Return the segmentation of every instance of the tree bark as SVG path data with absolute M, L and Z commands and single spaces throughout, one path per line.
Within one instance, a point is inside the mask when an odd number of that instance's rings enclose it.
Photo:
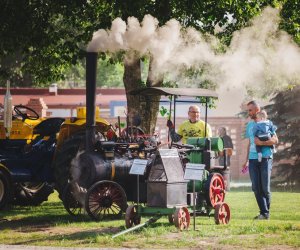
M 139 114 L 142 119 L 141 124 L 141 128 L 148 134 L 153 134 L 155 130 L 156 123 L 159 110 L 159 104 L 160 96 L 148 98 L 133 96 L 127 94 L 130 91 L 134 89 L 138 89 L 142 87 L 141 82 L 142 84 L 141 73 L 141 67 L 139 55 L 132 53 L 126 55 L 124 61 L 124 74 L 123 79 L 126 92 L 127 102 L 127 112 L 129 113 L 134 112 Z M 150 59 L 149 69 L 146 86 L 148 87 L 155 86 L 161 86 L 163 82 L 162 77 L 155 76 L 152 70 L 152 60 Z
M 148 131 L 152 134 L 154 133 L 157 120 L 157 118 L 159 110 L 159 103 L 161 96 L 156 96 L 151 98 L 146 98 L 145 103 L 146 107 L 144 108 L 149 112 L 146 112 L 143 121 L 144 121 L 143 126 L 149 130 L 146 131 Z M 157 76 L 153 70 L 153 62 L 152 58 L 150 58 L 149 69 L 148 73 L 147 82 L 146 83 L 147 87 L 158 87 L 162 86 L 163 81 L 163 77 L 161 75 Z
M 141 70 L 140 59 L 138 55 L 137 55 L 133 52 L 126 54 L 124 60 L 124 71 L 123 80 L 126 93 L 127 101 L 127 113 L 138 113 L 142 119 L 143 115 L 144 115 L 142 106 L 139 98 L 136 96 L 129 95 L 128 92 L 132 90 L 141 88 L 141 81 L 142 83 L 141 74 Z

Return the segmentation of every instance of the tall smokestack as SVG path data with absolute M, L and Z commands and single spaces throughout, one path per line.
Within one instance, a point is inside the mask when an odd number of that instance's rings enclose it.
M 95 142 L 95 117 L 96 97 L 96 81 L 97 61 L 97 57 L 98 53 L 94 52 L 87 52 L 86 57 L 86 151 L 89 152 L 93 151 Z

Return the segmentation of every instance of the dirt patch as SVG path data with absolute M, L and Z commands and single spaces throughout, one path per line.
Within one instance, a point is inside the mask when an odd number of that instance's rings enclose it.
M 105 234 L 114 234 L 119 232 L 121 228 L 117 227 L 97 228 L 88 229 L 88 230 L 78 227 L 53 227 L 53 225 L 47 225 L 49 226 L 43 225 L 36 225 L 28 227 L 23 227 L 16 231 L 23 233 L 31 233 L 36 232 L 55 235 L 55 234 L 59 235 L 63 234 L 65 235 L 79 233 L 86 233 Z

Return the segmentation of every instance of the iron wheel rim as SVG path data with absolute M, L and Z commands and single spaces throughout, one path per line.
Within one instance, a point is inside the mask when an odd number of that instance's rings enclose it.
M 63 204 L 67 212 L 72 216 L 79 216 L 83 214 L 84 212 L 84 210 L 82 204 L 78 201 L 75 198 L 72 191 L 71 190 L 71 185 L 69 182 L 65 189 L 62 197 L 63 201 Z
M 127 200 L 126 195 L 122 187 L 118 184 L 112 181 L 101 181 L 94 184 L 88 191 L 86 196 L 85 207 L 87 212 L 90 217 L 97 221 L 102 220 L 106 218 L 120 216 L 125 210 L 127 206 Z
M 187 230 L 190 224 L 190 215 L 188 209 L 185 207 L 181 207 L 183 208 L 176 208 L 175 212 L 174 213 L 174 223 L 177 228 L 182 231 L 183 230 Z
M 222 175 L 218 174 L 213 174 L 209 182 L 209 186 L 208 193 L 210 205 L 213 207 L 215 207 L 217 203 L 223 202 L 225 198 L 225 188 L 224 181 Z
M 220 203 L 216 204 L 215 213 L 215 223 L 218 224 L 228 224 L 230 220 L 231 215 L 230 213 L 230 209 L 228 204 L 224 202 L 225 203 Z
M 138 209 L 137 205 L 131 205 L 126 209 L 125 218 L 125 224 L 126 228 L 130 228 L 134 225 L 139 225 L 141 221 L 141 217 L 138 213 Z

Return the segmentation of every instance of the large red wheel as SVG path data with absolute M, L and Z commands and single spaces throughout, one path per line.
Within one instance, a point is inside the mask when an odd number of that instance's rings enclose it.
M 225 187 L 224 180 L 222 175 L 218 173 L 212 173 L 214 174 L 210 174 L 209 178 L 207 180 L 205 186 L 206 196 L 206 200 L 209 206 L 213 207 L 214 208 L 217 203 L 222 202 L 224 201 L 225 197 Z
M 108 218 L 114 218 L 117 216 L 122 214 L 122 212 L 126 210 L 127 206 L 127 200 L 125 192 L 122 187 L 118 184 L 112 181 L 100 181 L 91 186 L 87 193 L 85 200 L 85 208 L 89 216 L 93 219 L 97 221 Z
M 188 229 L 188 228 L 190 224 L 190 215 L 188 209 L 185 207 L 181 207 L 183 208 L 176 208 L 175 212 L 174 213 L 174 223 L 177 228 L 181 230 L 183 230 Z
M 228 224 L 230 220 L 230 209 L 227 203 L 223 202 L 225 203 L 217 203 L 215 207 L 215 215 L 214 213 L 215 223 L 218 224 Z
M 138 207 L 135 205 L 130 205 L 126 210 L 125 218 L 125 222 L 126 228 L 130 228 L 134 225 L 136 225 L 140 224 L 141 220 L 141 218 L 139 214 L 138 213 Z

